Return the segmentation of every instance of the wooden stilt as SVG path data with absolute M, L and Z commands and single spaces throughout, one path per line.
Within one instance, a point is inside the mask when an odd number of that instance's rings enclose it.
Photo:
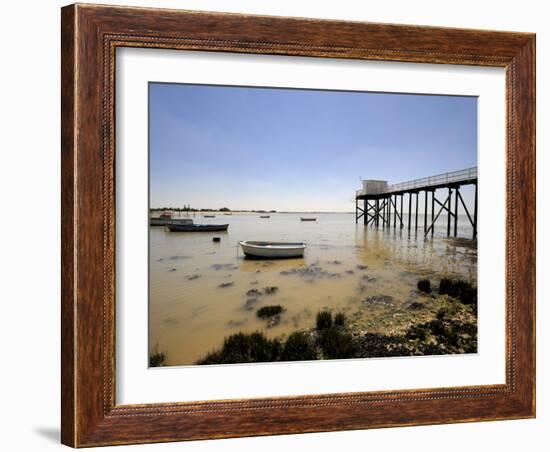
M 452 190 L 449 186 L 448 190 L 447 213 L 447 234 L 448 238 L 450 236 L 451 220 L 451 204 L 452 194 Z
M 394 212 L 394 222 L 393 226 L 395 230 L 396 227 L 397 211 L 397 206 L 396 204 L 397 200 L 397 196 L 395 193 L 394 198 L 393 204 Z
M 477 237 L 477 233 L 478 213 L 478 185 L 476 181 L 475 186 L 474 209 L 473 231 L 473 238 L 476 239 Z
M 411 212 L 412 198 L 413 194 L 411 193 L 409 193 L 409 200 L 408 217 L 408 229 L 409 233 L 411 229 Z
M 455 201 L 454 212 L 455 216 L 454 221 L 454 237 L 457 237 L 457 233 L 458 213 L 458 192 L 460 187 L 457 186 L 455 189 Z
M 419 194 L 420 193 L 416 192 L 416 200 L 415 217 L 415 231 L 417 231 L 418 221 L 418 202 Z
M 424 232 L 428 231 L 427 230 L 427 220 L 428 202 L 428 192 L 426 189 L 425 194 L 425 200 L 424 219 Z
M 431 220 L 432 224 L 434 223 L 434 219 L 435 201 L 435 190 L 432 190 L 432 197 L 431 216 Z M 434 231 L 434 227 L 433 226 L 431 231 L 433 236 Z
M 403 194 L 401 194 L 400 199 L 400 217 L 399 215 L 400 223 L 400 229 L 402 229 L 404 225 L 403 222 Z

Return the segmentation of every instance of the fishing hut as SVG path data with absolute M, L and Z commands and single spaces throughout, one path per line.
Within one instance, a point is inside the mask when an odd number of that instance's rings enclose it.
M 418 231 L 419 203 L 419 195 L 424 203 L 423 220 L 423 231 L 425 236 L 434 234 L 434 226 L 442 212 L 447 212 L 447 236 L 457 236 L 459 204 L 461 205 L 471 225 L 473 238 L 477 238 L 478 208 L 478 186 L 477 167 L 465 169 L 395 184 L 390 184 L 386 181 L 378 180 L 363 180 L 361 189 L 356 191 L 355 202 L 356 224 L 362 218 L 366 226 L 388 228 L 393 227 L 402 229 L 406 226 L 410 232 L 413 225 L 416 233 Z M 474 205 L 470 212 L 461 194 L 461 188 L 468 185 L 474 185 Z M 408 202 L 407 219 L 403 214 L 403 205 Z

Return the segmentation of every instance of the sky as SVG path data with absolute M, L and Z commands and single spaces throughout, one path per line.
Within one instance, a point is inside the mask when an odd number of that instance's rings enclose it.
M 191 205 L 196 208 L 222 208 L 253 210 L 348 212 L 355 209 L 354 195 L 362 179 L 377 179 L 395 183 L 477 166 L 477 97 L 314 90 L 149 83 L 149 133 L 150 207 Z

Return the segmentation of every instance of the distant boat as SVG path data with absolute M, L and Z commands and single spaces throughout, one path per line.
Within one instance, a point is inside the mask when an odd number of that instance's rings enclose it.
M 224 215 L 230 216 L 233 214 L 231 213 L 224 213 Z
M 172 221 L 172 215 L 173 215 L 171 211 L 163 211 L 160 216 L 156 217 L 151 217 L 150 220 L 150 226 L 163 226 L 167 224 L 168 222 Z
M 268 219 L 271 217 L 268 215 L 264 215 L 260 216 L 260 218 Z
M 273 242 L 251 241 L 241 241 L 239 243 L 242 248 L 244 253 L 247 257 L 262 258 L 282 258 L 303 257 L 304 251 L 306 247 L 306 244 L 302 242 Z
M 206 214 L 202 216 L 205 218 L 215 218 L 215 215 L 208 215 Z
M 169 230 L 173 232 L 212 232 L 227 231 L 229 224 L 189 224 L 183 223 L 174 222 L 166 224 L 166 225 Z
M 302 220 L 300 221 L 316 221 L 316 218 L 312 218 L 303 217 L 299 218 Z

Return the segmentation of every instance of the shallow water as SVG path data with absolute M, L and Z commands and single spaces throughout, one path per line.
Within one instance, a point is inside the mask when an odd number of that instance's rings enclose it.
M 459 218 L 458 231 L 460 239 L 446 238 L 446 217 L 440 217 L 433 237 L 424 238 L 420 218 L 418 232 L 396 229 L 377 230 L 360 224 L 356 225 L 353 213 L 307 214 L 317 218 L 317 222 L 300 222 L 300 214 L 272 214 L 270 219 L 261 219 L 258 214 L 241 214 L 225 215 L 217 213 L 215 218 L 195 217 L 195 223 L 229 223 L 229 232 L 199 233 L 168 232 L 162 227 L 150 227 L 149 325 L 150 349 L 167 352 L 167 365 L 188 365 L 220 346 L 224 337 L 239 331 L 251 332 L 262 329 L 269 337 L 280 336 L 301 328 L 309 328 L 314 325 L 315 313 L 322 308 L 343 311 L 357 322 L 368 318 L 372 320 L 381 311 L 390 312 L 417 298 L 416 283 L 420 277 L 432 277 L 432 283 L 440 276 L 459 276 L 473 282 L 477 280 L 477 243 L 471 240 L 471 230 L 467 218 Z M 237 245 L 239 240 L 280 241 L 305 241 L 307 248 L 303 259 L 275 260 L 247 260 Z M 271 304 L 281 304 L 285 310 L 278 325 L 268 328 L 266 322 L 256 317 L 256 309 Z M 255 302 L 248 303 L 247 291 L 273 286 L 279 289 L 273 294 L 260 295 Z M 392 301 L 379 305 L 365 303 L 366 297 L 388 294 Z M 212 242 L 212 237 L 222 237 L 219 243 Z

